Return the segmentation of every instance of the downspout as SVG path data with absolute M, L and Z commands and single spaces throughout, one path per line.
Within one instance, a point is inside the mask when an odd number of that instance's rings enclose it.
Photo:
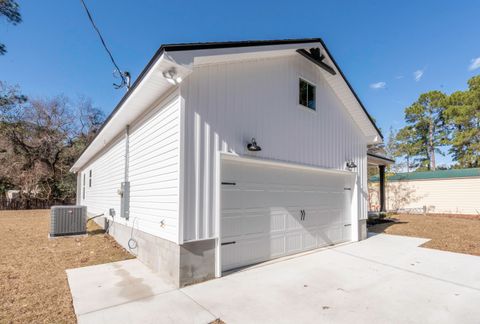
M 125 146 L 125 163 L 124 178 L 124 182 L 129 182 L 129 142 L 130 130 L 130 126 L 128 125 L 126 125 L 126 129 L 125 131 L 126 135 Z
M 125 143 L 125 161 L 124 176 L 124 180 L 121 184 L 121 188 L 119 192 L 121 198 L 120 211 L 120 217 L 125 218 L 127 221 L 129 218 L 129 210 L 130 194 L 129 171 L 129 135 L 130 137 L 129 125 L 127 125 L 125 132 L 126 136 Z

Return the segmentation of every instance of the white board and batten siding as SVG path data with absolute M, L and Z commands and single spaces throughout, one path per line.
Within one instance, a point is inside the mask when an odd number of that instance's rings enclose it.
M 118 139 L 93 158 L 81 171 L 81 181 L 86 174 L 86 198 L 81 197 L 80 203 L 87 206 L 90 213 L 108 213 L 109 208 L 115 208 L 116 213 L 115 221 L 153 235 L 178 243 L 180 192 L 180 149 L 181 133 L 180 129 L 181 111 L 180 99 L 177 92 L 167 98 L 130 125 L 128 178 L 130 182 L 130 216 L 128 221 L 120 217 L 120 197 L 117 192 L 125 175 L 125 134 L 119 134 Z M 92 187 L 88 187 L 90 170 L 92 170 Z
M 366 141 L 365 137 L 325 79 L 322 71 L 299 55 L 255 60 L 223 64 L 195 66 L 192 74 L 181 83 L 181 93 L 185 106 L 185 202 L 184 241 L 217 237 L 219 228 L 216 207 L 219 188 L 215 185 L 218 180 L 218 151 L 226 152 L 331 169 L 345 170 L 345 161 L 353 161 L 359 166 L 355 169 L 359 174 L 357 181 L 359 219 L 367 218 L 367 206 Z M 316 112 L 300 106 L 298 102 L 300 77 L 316 85 Z M 262 148 L 262 152 L 252 153 L 246 150 L 246 144 L 253 136 Z

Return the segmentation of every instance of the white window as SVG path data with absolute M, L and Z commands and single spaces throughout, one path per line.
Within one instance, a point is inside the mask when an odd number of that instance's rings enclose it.
M 316 86 L 300 78 L 299 81 L 299 104 L 313 110 L 316 110 Z

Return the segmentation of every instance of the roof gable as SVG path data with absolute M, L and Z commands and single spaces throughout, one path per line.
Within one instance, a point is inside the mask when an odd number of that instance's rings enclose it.
M 191 73 L 194 65 L 207 64 L 212 64 L 253 57 L 268 57 L 286 55 L 301 55 L 296 52 L 300 49 L 320 48 L 320 52 L 324 55 L 323 63 L 331 67 L 335 73 L 328 72 L 325 68 L 322 72 L 333 90 L 364 134 L 368 143 L 376 143 L 381 142 L 383 137 L 372 119 L 324 44 L 320 38 L 310 38 L 306 39 L 298 39 L 228 42 L 179 44 L 170 44 L 162 45 L 109 116 L 97 135 L 75 163 L 70 171 L 76 172 L 130 124 L 162 97 L 171 92 L 176 86 L 168 83 L 161 73 L 174 69 L 179 77 L 183 79 Z

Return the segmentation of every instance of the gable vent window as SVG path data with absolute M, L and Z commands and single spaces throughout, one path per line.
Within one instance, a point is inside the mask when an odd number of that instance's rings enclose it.
M 316 86 L 302 79 L 299 79 L 299 104 L 313 110 L 316 110 Z
M 92 187 L 92 170 L 90 170 L 89 173 L 89 187 Z

